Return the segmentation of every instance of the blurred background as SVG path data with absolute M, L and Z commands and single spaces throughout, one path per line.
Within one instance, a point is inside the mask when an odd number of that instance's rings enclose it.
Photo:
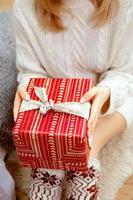
M 131 177 L 130 177 L 120 190 L 117 195 L 116 200 L 133 200 L 133 176 Z M 3 10 L 12 9 L 13 1 L 14 0 L 0 0 L 0 10 Z M 19 198 L 22 200 L 24 200 L 24 198 Z

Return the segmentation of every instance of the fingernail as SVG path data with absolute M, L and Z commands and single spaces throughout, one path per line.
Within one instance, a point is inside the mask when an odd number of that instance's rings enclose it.
M 30 96 L 28 95 L 26 95 L 24 99 L 27 101 L 30 100 Z
M 88 126 L 89 127 L 91 127 L 93 122 L 94 121 L 89 121 Z
M 93 132 L 93 126 L 91 125 L 89 126 L 88 127 L 89 133 L 92 134 Z
M 17 116 L 14 116 L 14 122 L 16 122 L 17 118 Z
M 93 136 L 94 135 L 90 134 L 89 139 L 89 144 L 91 148 L 92 146 L 93 140 Z
M 85 103 L 86 101 L 85 97 L 83 97 L 80 99 L 80 103 Z

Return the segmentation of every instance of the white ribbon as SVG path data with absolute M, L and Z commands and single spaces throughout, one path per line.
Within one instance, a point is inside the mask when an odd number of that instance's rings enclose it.
M 88 120 L 90 111 L 90 104 L 89 102 L 81 104 L 80 102 L 70 102 L 56 103 L 55 104 L 53 100 L 48 100 L 48 97 L 46 93 L 46 89 L 45 88 L 41 88 L 37 87 L 35 88 L 35 92 L 37 96 L 38 98 L 39 96 L 39 101 L 33 100 L 26 101 L 24 100 L 21 105 L 20 112 L 28 111 L 33 110 L 39 109 L 40 111 L 40 113 L 45 114 L 47 113 L 47 111 L 51 110 L 51 109 L 58 112 L 63 112 L 76 115 L 84 118 Z

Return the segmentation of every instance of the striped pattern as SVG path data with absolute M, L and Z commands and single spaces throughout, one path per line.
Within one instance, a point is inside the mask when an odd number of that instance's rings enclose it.
M 33 168 L 61 169 L 67 169 L 85 171 L 87 170 L 87 162 L 89 154 L 89 150 L 87 132 L 87 120 L 77 116 L 64 113 L 55 112 L 51 110 L 45 115 L 40 114 L 38 110 L 34 110 L 19 114 L 14 130 L 14 138 L 16 145 L 19 157 L 22 162 L 25 166 L 30 166 Z M 32 79 L 29 84 L 28 91 L 30 94 L 32 99 L 39 100 L 35 94 L 34 89 L 35 86 L 41 87 L 45 87 L 48 95 L 48 98 L 54 100 L 54 102 L 66 102 L 72 101 L 79 102 L 81 96 L 85 93 L 92 87 L 93 83 L 92 79 L 63 79 L 59 78 L 55 79 L 49 78 L 44 79 Z

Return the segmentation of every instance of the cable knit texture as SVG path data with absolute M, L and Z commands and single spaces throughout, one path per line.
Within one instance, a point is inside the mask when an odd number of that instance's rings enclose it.
M 13 116 L 12 112 L 13 106 L 13 102 L 16 89 L 16 76 L 15 55 L 15 41 L 13 28 L 12 17 L 12 13 L 10 12 L 1 12 L 0 15 L 0 146 L 1 146 L 6 150 L 8 150 L 13 147 L 12 134 L 11 135 L 13 123 Z
M 116 17 L 101 27 L 94 28 L 93 23 L 89 20 L 94 11 L 94 7 L 90 0 L 64 0 L 64 7 L 71 9 L 71 14 L 66 11 L 61 16 L 64 24 L 67 28 L 65 32 L 57 33 L 49 32 L 41 27 L 37 19 L 33 0 L 16 0 L 14 8 L 17 44 L 17 67 L 19 71 L 18 80 L 22 84 L 27 84 L 30 77 L 87 77 L 91 77 L 97 80 L 97 76 L 100 75 L 99 86 L 106 86 L 110 88 L 111 94 L 111 101 L 108 113 L 116 111 L 120 112 L 125 118 L 129 126 L 133 120 L 133 108 L 130 103 L 133 99 L 133 36 L 133 23 L 132 19 L 133 15 L 133 0 L 122 0 L 119 11 Z

